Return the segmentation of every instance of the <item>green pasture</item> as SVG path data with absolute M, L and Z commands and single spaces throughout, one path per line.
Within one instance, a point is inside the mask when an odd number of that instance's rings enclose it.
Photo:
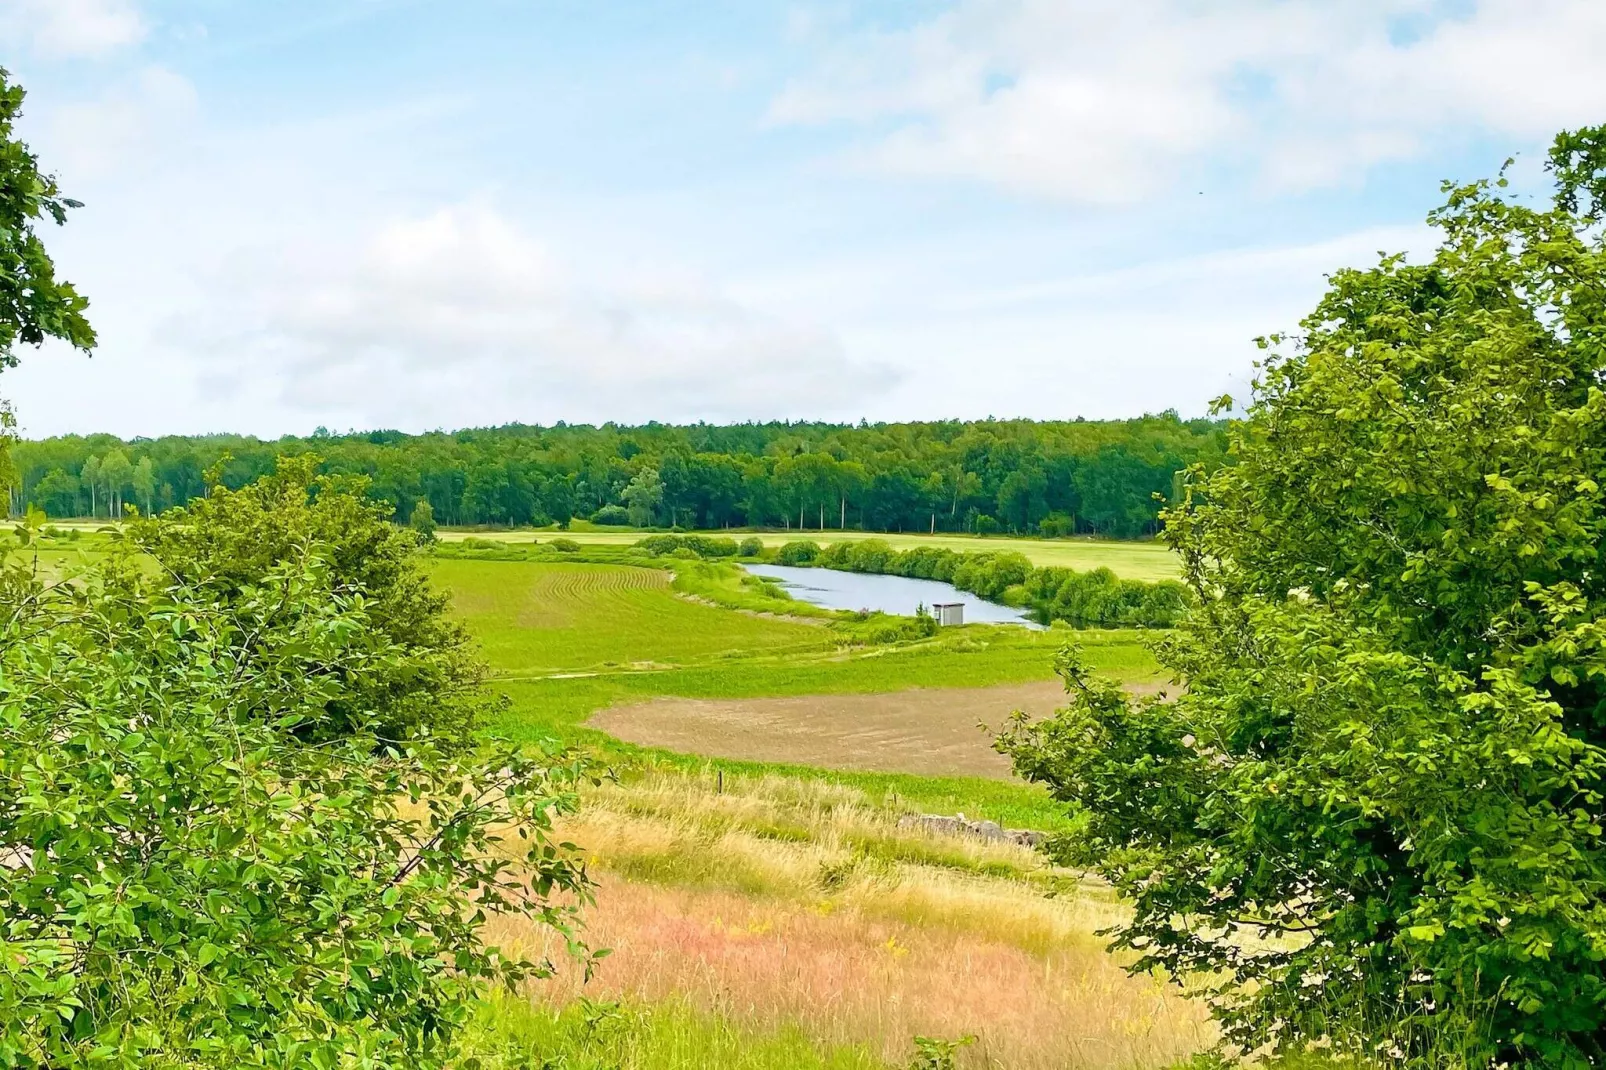
M 431 565 L 434 578 L 453 595 L 455 610 L 482 643 L 495 675 L 493 687 L 510 701 L 494 726 L 498 734 L 517 740 L 588 745 L 622 770 L 721 769 L 736 775 L 782 774 L 824 780 L 860 789 L 873 798 L 895 797 L 920 811 L 985 815 L 1016 827 L 1061 828 L 1065 813 L 1037 787 L 976 778 L 837 771 L 793 765 L 688 756 L 626 744 L 584 725 L 595 710 L 660 697 L 719 699 L 896 691 L 916 687 L 980 687 L 1050 679 L 1055 651 L 1074 638 L 1093 666 L 1121 680 L 1149 679 L 1156 669 L 1142 633 L 972 625 L 940 631 L 934 639 L 888 646 L 839 647 L 831 631 L 817 624 L 703 604 L 674 591 L 662 570 L 600 563 L 436 559 Z
M 36 536 L 24 545 L 14 532 L 0 530 L 0 554 L 13 563 L 37 569 L 41 576 L 52 579 L 66 575 L 88 564 L 93 557 L 105 551 L 109 541 L 99 526 L 86 525 L 74 527 L 51 525 L 56 533 Z
M 1123 541 L 1074 538 L 1050 539 L 987 537 L 941 534 L 937 535 L 807 530 L 800 532 L 742 532 L 710 531 L 703 534 L 741 539 L 753 536 L 772 548 L 797 539 L 806 539 L 824 546 L 833 542 L 880 539 L 900 550 L 933 547 L 963 552 L 1007 551 L 1021 553 L 1038 566 L 1062 566 L 1084 571 L 1105 567 L 1123 578 L 1151 581 L 1178 577 L 1180 564 L 1164 543 L 1156 541 Z M 578 528 L 572 531 L 467 531 L 439 530 L 438 537 L 447 541 L 473 537 L 519 543 L 565 537 L 586 546 L 623 546 L 635 543 L 648 533 L 630 530 Z
M 952 636 L 880 650 L 740 657 L 733 655 L 714 663 L 670 669 L 609 671 L 582 675 L 544 675 L 502 672 L 495 683 L 513 701 L 503 729 L 517 737 L 568 740 L 588 735 L 583 722 L 594 710 L 661 697 L 720 699 L 887 692 L 916 688 L 984 687 L 1052 679 L 1054 653 L 1073 635 L 1066 629 L 1005 635 L 1002 627 L 968 626 L 989 636 L 986 640 Z M 1152 656 L 1133 633 L 1075 633 L 1090 665 L 1122 680 L 1145 679 L 1155 672 Z
M 481 643 L 488 659 L 499 672 L 529 675 L 614 668 L 685 664 L 729 654 L 827 649 L 832 645 L 828 633 L 819 626 L 776 617 L 734 612 L 681 597 L 671 590 L 669 572 L 624 565 L 547 562 L 439 559 L 431 563 L 435 580 L 453 595 L 454 606 Z

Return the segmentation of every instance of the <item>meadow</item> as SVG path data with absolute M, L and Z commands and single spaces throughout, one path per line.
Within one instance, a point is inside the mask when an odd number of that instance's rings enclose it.
M 709 531 L 704 534 L 739 538 L 757 537 L 769 548 L 802 538 L 824 546 L 843 541 L 881 540 L 901 551 L 926 547 L 964 552 L 1007 551 L 1023 554 L 1035 565 L 1067 567 L 1083 571 L 1106 567 L 1121 578 L 1152 581 L 1178 578 L 1181 563 L 1162 541 L 1125 541 L 1085 538 L 1046 539 L 944 534 L 890 533 L 807 529 L 802 531 Z M 573 540 L 584 546 L 630 546 L 643 538 L 643 531 L 602 528 L 578 520 L 568 531 L 448 530 L 439 530 L 438 537 L 448 542 L 476 537 L 520 544 L 560 537 Z
M 589 981 L 571 967 L 548 929 L 498 919 L 494 939 L 561 965 L 556 977 L 488 1001 L 473 1029 L 473 1055 L 482 1067 L 594 1070 L 970 1067 L 1016 1070 L 1149 1068 L 1175 1064 L 1213 1039 L 1201 1009 L 1159 978 L 1128 977 L 1095 933 L 1120 915 L 1108 891 L 1018 845 L 938 834 L 901 823 L 909 814 L 961 814 L 1019 828 L 1074 835 L 1077 822 L 1039 788 L 1011 779 L 973 720 L 1004 718 L 1023 694 L 1055 702 L 1054 652 L 1073 639 L 1095 666 L 1139 689 L 1158 684 L 1143 633 L 967 625 L 908 642 L 848 644 L 826 619 L 780 601 L 754 600 L 780 613 L 737 608 L 746 588 L 712 592 L 733 604 L 714 604 L 695 562 L 667 561 L 705 586 L 677 584 L 670 568 L 596 560 L 436 560 L 427 566 L 486 655 L 493 689 L 508 697 L 492 728 L 508 738 L 585 746 L 613 773 L 557 831 L 585 849 L 600 891 L 582 938 L 609 953 Z M 24 550 L 44 571 L 62 573 L 104 551 L 104 535 L 63 531 Z M 691 709 L 768 717 L 795 735 L 759 739 L 690 719 Z M 687 729 L 663 746 L 624 740 L 645 710 Z M 983 775 L 942 774 L 939 762 L 958 753 L 997 764 Z M 890 731 L 876 716 L 903 716 Z
M 1200 1009 L 1158 978 L 1128 978 L 1095 934 L 1120 914 L 1108 891 L 1018 845 L 934 833 L 901 823 L 911 813 L 963 814 L 1015 827 L 1073 834 L 1077 823 L 1041 791 L 996 769 L 988 775 L 935 775 L 924 765 L 945 744 L 996 760 L 963 698 L 1057 693 L 1053 654 L 1071 639 L 1104 671 L 1138 688 L 1157 685 L 1142 633 L 966 625 L 915 641 L 847 646 L 822 618 L 730 608 L 678 589 L 668 570 L 599 561 L 438 559 L 430 567 L 494 667 L 493 686 L 510 699 L 494 727 L 513 738 L 581 744 L 603 757 L 615 773 L 559 831 L 585 847 L 602 890 L 587 917 L 586 940 L 610 951 L 589 982 L 572 969 L 490 1004 L 476 1027 L 476 1056 L 484 1065 L 583 1068 L 892 1068 L 956 1066 L 1024 1070 L 1160 1067 L 1183 1059 L 1213 1038 Z M 690 718 L 692 710 L 765 714 L 793 733 L 784 749 L 768 754 L 718 753 L 734 734 Z M 671 746 L 637 745 L 613 735 L 655 709 L 662 724 L 690 723 Z M 548 932 L 508 922 L 497 938 L 526 953 L 563 958 Z M 887 708 L 917 712 L 898 726 L 906 741 L 866 736 L 866 721 Z M 932 741 L 962 726 L 970 737 Z M 899 768 L 864 768 L 879 759 Z
M 933 1051 L 968 1037 L 952 1065 L 1020 1070 L 1125 1070 L 1174 1064 L 1212 1041 L 1202 1009 L 1158 978 L 1128 977 L 1094 934 L 1121 913 L 1106 890 L 1050 868 L 1028 849 L 900 829 L 896 811 L 852 789 L 771 774 L 748 777 L 658 774 L 598 790 L 562 833 L 589 846 L 603 888 L 588 923 L 589 939 L 613 950 L 588 983 L 573 968 L 496 1003 L 482 1021 L 477 1053 L 491 1066 L 518 1066 L 533 1048 L 557 1066 L 641 1070 L 735 1067 L 752 1069 L 940 1067 L 948 1063 L 918 1060 L 917 1036 Z M 529 926 L 514 924 L 499 929 L 498 939 L 528 953 L 558 955 L 554 940 Z
M 1092 665 L 1141 687 L 1154 685 L 1154 664 L 1142 633 L 966 625 L 923 640 L 886 645 L 848 646 L 819 619 L 738 610 L 712 605 L 674 589 L 666 570 L 602 563 L 436 559 L 431 566 L 436 582 L 451 592 L 456 610 L 486 651 L 496 689 L 510 700 L 493 727 L 513 740 L 587 744 L 627 768 L 723 768 L 734 774 L 780 771 L 919 802 L 922 808 L 970 813 L 1029 827 L 1057 827 L 1064 819 L 1041 791 L 1012 780 L 934 774 L 915 765 L 889 768 L 820 768 L 759 753 L 735 754 L 626 744 L 587 723 L 597 711 L 623 709 L 665 700 L 752 701 L 847 695 L 908 694 L 918 689 L 969 689 L 976 693 L 1034 683 L 1054 689 L 1053 655 L 1070 639 L 1079 642 Z M 987 737 L 977 731 L 968 745 L 991 757 Z M 991 718 L 1000 722 L 1014 707 L 995 706 Z

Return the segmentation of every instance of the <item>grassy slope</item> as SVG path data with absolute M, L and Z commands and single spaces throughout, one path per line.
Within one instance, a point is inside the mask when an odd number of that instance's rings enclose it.
M 437 560 L 433 565 L 435 580 L 452 592 L 455 605 L 482 644 L 491 663 L 501 672 L 541 674 L 643 664 L 683 664 L 705 660 L 733 650 L 752 653 L 825 649 L 831 641 L 821 628 L 793 621 L 735 613 L 674 596 L 668 572 L 618 565 L 456 560 Z
M 1120 679 L 1143 679 L 1155 669 L 1139 635 L 1129 632 L 1032 631 L 974 625 L 942 632 L 935 640 L 899 647 L 838 650 L 829 631 L 816 625 L 703 605 L 680 597 L 656 571 L 603 564 L 437 560 L 431 565 L 438 581 L 453 592 L 454 603 L 485 648 L 497 677 L 496 688 L 512 700 L 496 729 L 514 739 L 588 743 L 627 770 L 721 770 L 734 774 L 785 773 L 853 788 L 879 800 L 894 796 L 919 811 L 983 815 L 1015 827 L 1063 828 L 1063 812 L 1035 787 L 987 780 L 831 771 L 804 767 L 677 755 L 620 743 L 582 724 L 598 708 L 659 697 L 732 698 L 829 693 L 869 693 L 917 687 L 987 686 L 1051 678 L 1053 653 L 1070 637 L 1082 642 L 1092 663 Z
M 962 552 L 1009 551 L 1021 553 L 1038 566 L 1064 566 L 1086 571 L 1105 566 L 1123 578 L 1150 580 L 1176 578 L 1180 569 L 1176 558 L 1163 543 L 1083 539 L 1043 539 L 906 534 L 825 531 L 756 533 L 766 545 L 777 546 L 801 537 L 824 545 L 841 540 L 883 539 L 901 551 L 930 545 Z M 473 537 L 518 542 L 564 537 L 586 545 L 619 546 L 633 544 L 644 536 L 640 531 L 598 530 L 519 532 L 491 532 L 441 531 L 438 536 L 447 541 Z M 706 534 L 746 538 L 748 533 L 714 531 Z

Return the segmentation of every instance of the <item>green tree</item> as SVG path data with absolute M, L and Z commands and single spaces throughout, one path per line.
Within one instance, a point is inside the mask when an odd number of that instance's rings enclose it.
M 133 467 L 130 477 L 130 483 L 137 497 L 143 504 L 145 515 L 150 516 L 153 511 L 153 502 L 156 491 L 155 469 L 149 456 L 141 458 Z
M 436 525 L 433 508 L 427 499 L 419 499 L 414 506 L 410 520 L 410 526 L 424 542 L 433 542 L 436 537 Z
M 105 454 L 100 463 L 100 479 L 106 492 L 109 514 L 112 519 L 120 519 L 123 514 L 123 492 L 133 478 L 134 468 L 123 450 L 114 448 Z
M 78 515 L 79 483 L 77 478 L 59 468 L 51 471 L 35 485 L 30 495 L 30 500 L 37 504 L 53 517 L 70 517 Z
M 82 485 L 88 488 L 91 499 L 91 509 L 90 514 L 92 518 L 98 516 L 98 492 L 101 480 L 101 460 L 97 455 L 91 454 L 84 460 L 80 470 L 80 480 Z
M 632 526 L 646 527 L 652 524 L 663 501 L 664 490 L 656 469 L 648 467 L 639 471 L 626 488 L 623 495 Z
M 1601 816 L 1606 777 L 1606 405 L 1606 245 L 1599 222 L 1606 203 L 1606 127 L 1560 137 L 1550 160 L 1560 188 L 1553 204 L 1533 208 L 1504 193 L 1505 180 L 1446 187 L 1448 203 L 1429 217 L 1442 239 L 1433 261 L 1416 267 L 1391 256 L 1371 270 L 1341 270 L 1296 339 L 1271 339 L 1248 416 L 1231 430 L 1237 463 L 1206 478 L 1195 472 L 1166 526 L 1200 607 L 1159 651 L 1184 687 L 1169 698 L 1132 699 L 1065 659 L 1072 703 L 1048 722 L 1015 725 L 1000 741 L 1021 772 L 1084 810 L 1086 835 L 1058 847 L 1064 860 L 1093 862 L 1135 906 L 1116 938 L 1138 969 L 1162 967 L 1173 977 L 1205 977 L 1230 1040 L 1288 1047 L 1327 1037 L 1360 1054 L 1396 1049 L 1410 1060 L 1595 1067 L 1606 1054 L 1606 851 Z
M 281 459 L 274 472 L 236 491 L 215 484 L 211 494 L 132 528 L 136 544 L 175 579 L 205 588 L 225 606 L 257 596 L 267 577 L 314 546 L 335 587 L 364 603 L 371 633 L 367 638 L 387 655 L 347 681 L 323 717 L 306 723 L 301 731 L 342 734 L 366 725 L 367 730 L 394 741 L 434 737 L 449 745 L 465 745 L 487 711 L 489 700 L 481 688 L 485 670 L 465 629 L 448 615 L 449 597 L 433 589 L 417 554 L 417 536 L 389 522 L 389 506 L 368 496 L 364 477 L 318 475 L 316 455 Z
M 54 177 L 39 170 L 38 160 L 13 133 L 26 94 L 12 81 L 9 72 L 0 67 L 0 371 L 17 366 L 17 344 L 38 346 L 51 337 L 87 352 L 95 345 L 95 335 L 84 314 L 88 302 L 68 282 L 56 278 L 54 265 L 36 230 L 46 220 L 62 225 L 69 209 L 81 206 L 61 194 Z M 19 483 L 19 474 L 10 455 L 15 423 L 11 407 L 0 397 L 0 487 L 11 488 Z
M 373 640 L 385 630 L 371 603 L 329 566 L 334 550 L 313 537 L 299 543 L 248 587 L 233 592 L 232 576 L 202 568 L 176 578 L 126 554 L 105 558 L 72 583 L 46 586 L 19 564 L 0 565 L 0 914 L 6 929 L 0 961 L 0 1064 L 37 1070 L 101 1067 L 207 1068 L 363 1066 L 396 1070 L 453 1066 L 457 1038 L 489 982 L 516 983 L 549 971 L 486 943 L 484 924 L 491 913 L 513 914 L 568 936 L 575 907 L 590 897 L 582 862 L 549 836 L 553 816 L 573 809 L 579 765 L 512 746 L 446 754 L 429 740 L 383 746 L 371 717 L 350 717 L 337 734 L 318 728 L 331 709 L 364 710 L 363 678 L 395 676 L 415 658 L 410 651 Z

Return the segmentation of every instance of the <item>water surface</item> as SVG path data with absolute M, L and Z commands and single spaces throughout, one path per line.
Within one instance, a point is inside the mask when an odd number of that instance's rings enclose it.
M 1040 628 L 1024 611 L 985 600 L 940 581 L 825 569 L 765 564 L 748 564 L 743 566 L 751 573 L 780 581 L 794 598 L 826 608 L 851 611 L 865 609 L 900 615 L 913 615 L 918 604 L 929 607 L 936 603 L 963 602 L 965 622 L 1008 623 Z

